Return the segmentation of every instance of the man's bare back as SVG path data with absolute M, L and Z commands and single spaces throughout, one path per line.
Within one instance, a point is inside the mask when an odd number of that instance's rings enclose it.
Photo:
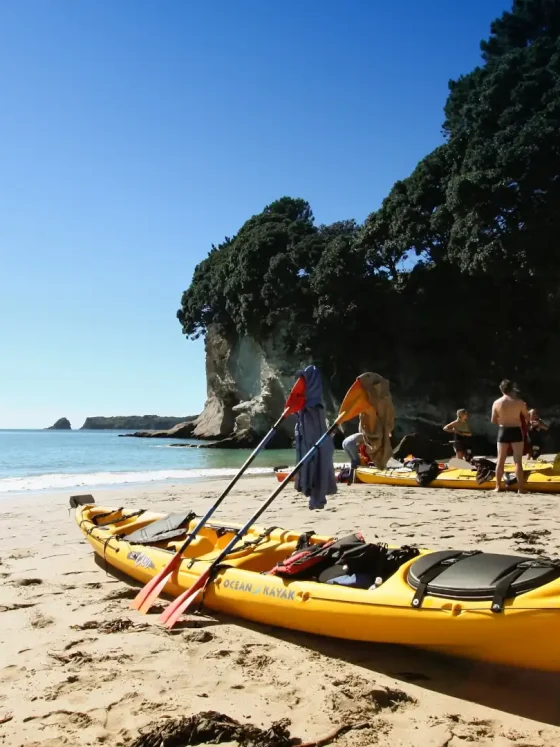
M 496 467 L 496 491 L 500 492 L 505 461 L 510 450 L 512 451 L 514 460 L 518 491 L 523 492 L 524 478 L 522 460 L 524 445 L 524 438 L 522 426 L 522 415 L 527 423 L 529 419 L 528 411 L 525 402 L 515 396 L 517 389 L 511 380 L 504 379 L 500 385 L 500 390 L 503 396 L 498 399 L 493 403 L 491 420 L 493 424 L 498 425 L 497 444 L 497 451 L 498 457 Z
M 523 415 L 528 422 L 529 417 L 526 404 L 521 400 L 508 395 L 504 395 L 493 403 L 492 412 L 492 423 L 505 427 L 520 427 L 521 423 L 521 415 Z

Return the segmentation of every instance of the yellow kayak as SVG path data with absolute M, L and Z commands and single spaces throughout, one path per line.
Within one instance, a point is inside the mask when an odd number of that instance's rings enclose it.
M 560 492 L 560 459 L 553 462 L 537 461 L 524 462 L 524 469 L 527 485 L 527 490 L 534 492 Z M 356 467 L 355 478 L 358 482 L 373 484 L 398 485 L 410 487 L 419 487 L 416 478 L 416 472 L 409 468 L 403 467 L 381 470 L 371 467 Z M 495 481 L 487 481 L 481 484 L 476 483 L 476 470 L 472 468 L 455 468 L 449 467 L 431 483 L 428 487 L 442 487 L 454 489 L 477 489 L 488 490 L 495 488 Z M 275 467 L 274 472 L 278 481 L 282 482 L 293 468 L 293 467 Z M 504 468 L 505 474 L 514 473 L 515 467 L 512 463 L 507 463 Z M 529 475 L 535 473 L 545 473 L 536 479 L 528 480 Z M 341 468 L 335 468 L 335 477 L 339 474 Z M 549 479 L 552 475 L 556 475 L 556 480 Z M 294 482 L 295 478 L 290 479 Z
M 359 482 L 369 484 L 413 487 L 418 487 L 415 471 L 405 468 L 401 468 L 381 470 L 371 467 L 360 467 L 356 469 L 356 478 Z M 496 487 L 495 478 L 489 481 L 477 482 L 477 474 L 475 469 L 445 469 L 428 485 L 431 488 L 491 490 Z M 539 469 L 531 469 L 525 472 L 525 480 L 524 489 L 529 492 L 539 492 L 560 493 L 560 475 L 553 469 L 551 464 Z M 512 465 L 506 465 L 506 472 L 510 474 L 513 470 Z M 510 489 L 517 490 L 517 485 L 513 484 Z
M 560 565 L 556 561 L 482 552 L 434 551 L 399 548 L 407 559 L 392 566 L 392 573 L 376 570 L 380 574 L 372 588 L 358 588 L 266 574 L 277 564 L 293 554 L 301 534 L 293 530 L 253 528 L 224 562 L 205 592 L 204 605 L 212 610 L 269 625 L 349 640 L 407 645 L 472 659 L 560 672 Z M 87 504 L 76 507 L 76 522 L 95 552 L 109 565 L 144 584 L 165 566 L 196 522 L 191 514 L 162 514 L 97 506 L 89 495 Z M 186 551 L 184 561 L 169 579 L 164 591 L 174 597 L 193 585 L 239 527 L 207 524 Z M 314 536 L 309 540 L 314 547 L 332 538 Z M 377 545 L 384 553 L 390 552 L 385 545 Z

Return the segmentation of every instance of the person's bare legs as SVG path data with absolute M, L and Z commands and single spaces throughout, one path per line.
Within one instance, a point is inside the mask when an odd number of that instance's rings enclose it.
M 497 442 L 497 456 L 496 475 L 495 477 L 496 481 L 496 485 L 495 492 L 500 492 L 501 488 L 500 487 L 503 476 L 504 471 L 504 467 L 507 456 L 508 449 L 510 444 L 506 443 Z
M 517 480 L 518 492 L 522 493 L 524 489 L 524 479 L 523 466 L 522 462 L 523 454 L 524 442 L 515 442 L 517 443 L 512 443 L 513 455 L 515 466 L 515 472 Z

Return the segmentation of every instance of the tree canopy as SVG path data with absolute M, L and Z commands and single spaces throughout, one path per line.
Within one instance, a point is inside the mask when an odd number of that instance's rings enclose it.
M 489 39 L 481 41 L 481 66 L 449 84 L 449 94 L 444 110 L 444 143 L 426 156 L 406 179 L 397 181 L 381 205 L 359 226 L 352 220 L 317 226 L 308 202 L 284 196 L 247 221 L 233 238 L 227 238 L 197 266 L 190 287 L 184 292 L 178 316 L 185 334 L 193 338 L 205 333 L 210 323 L 260 339 L 281 332 L 292 353 L 310 356 L 343 385 L 358 369 L 375 368 L 390 376 L 403 389 L 434 397 L 457 396 L 468 386 L 481 390 L 505 374 L 517 377 L 535 391 L 555 382 L 559 363 L 560 249 L 560 0 L 514 0 L 512 8 L 491 24 Z

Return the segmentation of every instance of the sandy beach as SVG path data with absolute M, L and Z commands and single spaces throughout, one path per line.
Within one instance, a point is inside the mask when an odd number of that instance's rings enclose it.
M 161 604 L 145 617 L 128 609 L 136 588 L 104 572 L 68 512 L 69 492 L 3 498 L 0 504 L 3 531 L 0 541 L 0 746 L 57 747 L 64 745 L 130 745 L 149 724 L 211 710 L 266 728 L 279 719 L 289 718 L 291 736 L 315 745 L 340 725 L 362 726 L 337 737 L 336 745 L 450 747 L 468 744 L 532 747 L 560 744 L 559 675 L 507 670 L 401 648 L 336 641 L 214 616 L 192 617 L 169 634 L 156 623 Z M 526 495 L 342 485 L 324 512 L 309 512 L 305 500 L 289 487 L 260 522 L 336 535 L 362 529 L 367 539 L 440 548 L 472 548 L 556 556 L 560 548 L 560 521 L 556 496 Z M 92 491 L 101 505 L 147 507 L 170 512 L 182 507 L 202 513 L 225 484 L 221 481 Z M 271 476 L 244 479 L 217 516 L 231 521 L 244 519 L 275 486 Z

